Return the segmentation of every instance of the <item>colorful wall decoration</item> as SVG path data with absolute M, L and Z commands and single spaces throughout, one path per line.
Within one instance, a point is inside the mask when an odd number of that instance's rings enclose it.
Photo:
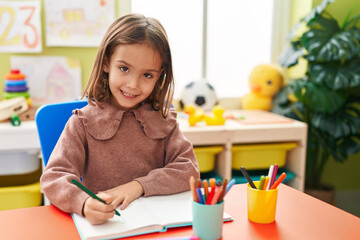
M 41 32 L 40 13 L 41 7 L 39 1 L 0 1 L 0 52 L 29 53 L 38 52 L 42 52 Z
M 45 0 L 45 8 L 44 6 L 46 22 L 46 42 L 47 46 L 87 47 L 98 47 L 106 31 L 110 25 L 115 19 L 115 11 L 114 0 L 64 0 L 60 1 L 56 0 Z
M 79 61 L 65 57 L 54 57 L 38 56 L 40 57 L 33 56 L 29 57 L 25 56 L 15 56 L 11 58 L 11 69 L 20 69 L 27 77 L 29 91 L 33 105 L 38 106 L 48 103 L 71 101 L 79 98 L 81 94 L 81 69 Z

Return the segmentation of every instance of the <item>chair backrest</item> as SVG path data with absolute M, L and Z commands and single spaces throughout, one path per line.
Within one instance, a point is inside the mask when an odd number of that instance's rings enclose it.
M 64 128 L 66 123 L 72 114 L 73 109 L 81 108 L 87 105 L 87 101 L 72 101 L 74 102 L 69 102 L 49 104 L 44 105 L 39 108 L 36 112 L 35 117 L 42 153 L 44 164 L 46 166 L 49 158 Z

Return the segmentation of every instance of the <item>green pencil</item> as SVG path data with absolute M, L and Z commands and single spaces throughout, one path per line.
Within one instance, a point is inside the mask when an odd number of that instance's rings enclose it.
M 79 188 L 85 192 L 90 196 L 95 199 L 105 204 L 107 204 L 106 202 L 97 196 L 84 186 L 80 183 L 74 179 L 72 179 L 72 183 L 79 187 Z M 116 215 L 120 216 L 120 214 L 115 208 L 114 210 Z

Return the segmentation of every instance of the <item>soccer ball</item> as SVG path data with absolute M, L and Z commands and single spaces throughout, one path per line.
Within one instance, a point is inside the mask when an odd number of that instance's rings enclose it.
M 198 81 L 193 81 L 186 85 L 182 92 L 181 97 L 180 104 L 183 109 L 185 105 L 193 105 L 196 107 L 200 107 L 204 110 L 206 111 L 210 110 L 218 103 L 218 99 L 217 98 L 216 93 L 212 85 L 207 82 L 207 81 L 203 79 Z

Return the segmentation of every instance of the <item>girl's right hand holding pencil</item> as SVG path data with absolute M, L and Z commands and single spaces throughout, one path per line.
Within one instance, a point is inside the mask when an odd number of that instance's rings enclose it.
M 115 212 L 114 213 L 115 206 L 111 205 L 114 199 L 114 197 L 106 193 L 102 192 L 98 194 L 95 195 L 97 196 L 109 204 L 105 204 L 91 197 L 88 198 L 85 202 L 83 208 L 83 214 L 89 222 L 93 225 L 97 225 L 105 223 L 106 221 L 114 216 Z
M 138 181 L 133 181 L 99 193 L 96 195 L 107 203 L 107 205 L 97 200 L 90 197 L 85 201 L 83 211 L 84 215 L 89 222 L 94 225 L 105 223 L 106 221 L 114 216 L 114 209 L 121 204 L 120 209 L 122 210 L 126 208 L 131 202 L 138 198 L 142 195 L 144 191 L 142 186 Z

